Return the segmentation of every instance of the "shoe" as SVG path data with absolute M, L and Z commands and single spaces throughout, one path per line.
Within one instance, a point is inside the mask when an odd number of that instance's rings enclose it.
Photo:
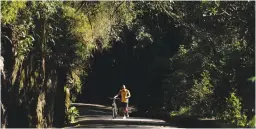
M 123 118 L 124 119 L 126 119 L 125 115 Z
M 127 119 L 129 117 L 128 113 L 127 115 Z

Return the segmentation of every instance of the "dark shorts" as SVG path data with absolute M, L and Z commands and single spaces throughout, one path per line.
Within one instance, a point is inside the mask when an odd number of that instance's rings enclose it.
M 122 102 L 120 103 L 120 107 L 124 108 L 128 108 L 128 103 Z

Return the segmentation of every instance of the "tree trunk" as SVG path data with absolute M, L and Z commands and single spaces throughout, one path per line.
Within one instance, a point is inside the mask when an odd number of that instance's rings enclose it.
M 55 104 L 54 108 L 55 112 L 54 117 L 54 126 L 58 128 L 62 127 L 64 126 L 65 116 L 65 100 L 64 87 L 67 81 L 67 74 L 68 70 L 67 69 L 63 67 L 59 67 L 58 69 L 57 67 L 57 88 L 55 100 Z
M 38 76 L 39 83 L 38 81 L 39 87 L 39 91 L 40 93 L 38 98 L 36 110 L 37 118 L 37 127 L 40 128 L 49 126 L 47 124 L 47 122 L 46 117 L 44 112 L 45 110 L 45 105 L 47 105 L 46 99 L 47 89 L 47 81 L 48 81 L 46 77 L 45 57 L 45 52 L 46 52 L 45 48 L 46 42 L 46 28 L 47 20 L 44 14 L 41 14 L 44 16 L 42 17 L 36 21 L 36 31 L 40 36 L 40 37 L 37 42 L 37 50 L 39 51 L 38 56 L 39 54 L 39 78 Z

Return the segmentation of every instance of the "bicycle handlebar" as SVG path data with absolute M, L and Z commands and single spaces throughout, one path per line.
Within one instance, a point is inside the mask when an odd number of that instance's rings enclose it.
M 110 99 L 121 99 L 119 98 L 115 98 L 107 97 Z

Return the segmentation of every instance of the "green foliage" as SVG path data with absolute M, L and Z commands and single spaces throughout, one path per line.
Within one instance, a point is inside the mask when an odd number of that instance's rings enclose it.
M 81 93 L 82 85 L 81 77 L 86 77 L 89 64 L 89 60 L 92 56 L 92 53 L 96 51 L 110 48 L 112 41 L 118 38 L 124 26 L 131 27 L 133 19 L 135 19 L 135 14 L 133 10 L 133 3 L 127 2 L 94 2 L 90 2 L 80 11 L 76 12 L 80 2 L 46 1 L 48 2 L 32 1 L 17 2 L 13 1 L 1 1 L 2 26 L 4 29 L 3 35 L 4 49 L 3 54 L 10 68 L 6 71 L 8 77 L 10 77 L 10 82 L 5 82 L 11 85 L 4 91 L 7 93 L 16 94 L 15 99 L 11 102 L 15 105 L 21 105 L 28 109 L 28 116 L 34 116 L 26 122 L 31 126 L 40 127 L 47 126 L 51 126 L 53 119 L 51 113 L 53 109 L 51 106 L 58 102 L 53 101 L 53 94 L 57 94 L 57 99 L 62 93 L 66 94 L 66 98 L 59 98 L 58 100 L 69 109 L 70 100 L 75 101 L 77 95 Z M 43 105 L 41 108 L 47 108 L 43 117 L 42 114 L 32 114 L 36 109 L 32 104 L 39 103 L 35 94 L 46 93 L 47 98 L 40 98 L 47 103 L 47 107 Z M 59 84 L 58 80 L 65 80 L 66 76 L 61 76 L 58 72 L 62 72 L 67 71 L 61 74 L 67 74 L 67 81 L 74 82 L 71 84 Z M 67 93 L 67 89 L 63 90 L 57 90 L 66 85 L 69 85 L 70 93 Z M 71 114 L 76 115 L 75 109 L 71 108 Z M 39 123 L 34 120 L 38 120 L 37 115 L 41 115 Z M 47 120 L 42 120 L 41 117 L 49 119 Z M 19 102 L 22 97 L 23 102 Z M 59 115 L 64 113 L 55 113 Z M 65 70 L 59 71 L 60 68 Z
M 217 10 L 220 4 L 220 1 L 213 1 L 215 2 L 211 1 L 202 1 L 200 6 L 203 11 L 204 9 L 203 15 L 205 16 L 209 15 L 207 16 L 216 15 L 218 12 L 218 10 Z
M 25 56 L 30 50 L 33 46 L 33 44 L 34 38 L 32 36 L 28 35 L 26 38 L 25 36 L 23 40 L 20 40 L 19 44 L 18 42 L 18 46 L 17 53 L 18 51 L 18 56 Z
M 212 99 L 211 98 L 213 95 L 213 86 L 210 82 L 210 75 L 208 71 L 204 71 L 201 75 L 202 76 L 202 80 L 199 82 L 196 80 L 195 79 L 193 87 L 188 91 L 188 101 L 190 101 L 191 105 L 195 107 L 193 107 L 193 112 L 200 115 L 201 116 L 203 116 L 208 113 L 208 114 L 211 112 L 210 108 Z
M 199 84 L 197 80 L 194 81 L 194 85 L 191 89 L 191 90 L 189 94 L 190 95 L 192 100 L 200 102 L 204 100 L 205 99 L 207 99 L 207 96 L 211 95 L 214 92 L 210 89 L 214 87 L 210 84 L 210 76 L 208 71 L 205 71 L 201 74 L 202 78 L 202 79 L 200 83 Z
M 80 21 L 81 22 L 77 22 L 77 27 L 72 30 L 75 33 L 86 43 L 88 47 L 85 49 L 88 51 L 96 50 L 107 49 L 111 47 L 111 40 L 115 40 L 118 39 L 119 35 L 122 30 L 123 26 L 128 26 L 129 28 L 132 24 L 133 19 L 134 20 L 136 15 L 135 14 L 133 10 L 133 3 L 131 2 L 108 2 L 103 1 L 99 2 L 81 2 L 86 4 L 85 5 L 79 12 L 79 14 L 83 13 L 82 18 L 74 13 L 65 13 L 68 15 L 75 15 L 76 21 Z
M 171 117 L 176 116 L 187 116 L 191 115 L 191 107 L 182 107 L 177 111 L 172 111 L 170 114 L 170 116 L 173 116 Z
M 76 107 L 73 106 L 69 108 L 68 111 L 68 122 L 71 123 L 75 123 L 75 119 L 78 115 L 79 117 L 79 112 Z
M 67 84 L 69 85 L 70 93 L 70 99 L 71 99 L 70 101 L 74 102 L 76 100 L 76 96 L 81 93 L 82 86 L 81 77 L 82 79 L 82 74 L 80 70 L 82 69 L 74 69 L 76 70 L 72 70 L 71 75 L 70 74 L 68 82 L 72 82 L 71 84 Z
M 254 115 L 253 118 L 248 122 L 248 126 L 251 128 L 255 128 L 256 126 L 256 120 Z
M 235 124 L 240 127 L 245 127 L 246 125 L 246 117 L 242 110 L 241 101 L 236 95 L 233 91 L 228 98 L 226 98 L 227 107 L 225 108 L 223 113 L 219 114 L 220 119 L 223 119 L 224 120 L 232 123 Z
M 200 2 L 175 2 L 171 3 L 173 11 L 158 3 L 166 14 L 175 21 L 174 24 L 181 27 L 185 37 L 183 41 L 184 44 L 180 44 L 177 51 L 170 59 L 169 72 L 163 81 L 163 86 L 167 91 L 166 96 L 166 106 L 171 110 L 179 110 L 179 107 L 191 107 L 191 114 L 197 115 L 201 117 L 213 117 L 217 114 L 223 114 L 222 110 L 232 104 L 225 99 L 232 91 L 232 89 L 237 89 L 236 97 L 242 98 L 241 99 L 236 109 L 232 109 L 236 115 L 227 115 L 225 119 L 231 123 L 235 123 L 240 126 L 244 126 L 246 117 L 245 113 L 238 114 L 242 108 L 246 110 L 252 110 L 255 104 L 252 91 L 254 91 L 255 87 L 251 87 L 252 84 L 245 82 L 249 77 L 254 76 L 254 72 L 255 67 L 254 60 L 253 43 L 251 39 L 255 32 L 249 28 L 254 26 L 249 19 L 253 20 L 253 14 L 256 12 L 251 8 L 255 8 L 252 2 L 217 2 L 204 1 Z M 236 26 L 238 25 L 235 21 L 240 19 L 243 26 Z M 246 20 L 241 15 L 247 13 L 248 13 Z M 250 36 L 245 35 L 247 29 Z M 223 25 L 224 21 L 231 23 Z M 238 10 L 235 14 L 232 10 Z M 246 115 L 252 115 L 252 111 Z M 224 28 L 224 30 L 217 29 L 215 28 Z M 248 11 L 251 10 L 252 14 Z
M 178 53 L 179 53 L 179 56 L 186 56 L 184 55 L 188 52 L 187 48 L 186 50 L 184 45 L 180 45 Z
M 3 24 L 12 23 L 16 20 L 19 10 L 24 8 L 25 6 L 25 2 L 21 1 L 23 2 L 19 1 L 9 1 L 5 0 L 7 1 L 1 1 L 1 21 Z
M 256 76 L 250 78 L 247 80 L 254 82 L 255 82 L 256 78 Z
M 153 42 L 152 35 L 148 33 L 145 29 L 146 28 L 142 26 L 142 27 L 139 28 L 136 35 L 136 39 L 139 41 L 142 40 L 146 40 L 150 41 L 151 44 Z

